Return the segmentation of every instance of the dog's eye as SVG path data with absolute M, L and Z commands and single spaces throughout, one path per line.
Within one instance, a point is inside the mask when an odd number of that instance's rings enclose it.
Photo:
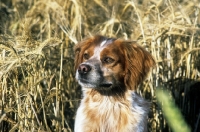
M 88 58 L 89 60 L 89 54 L 88 53 L 84 53 L 83 56 L 83 58 L 87 60 Z
M 109 57 L 105 57 L 104 59 L 103 57 L 103 61 L 102 59 L 103 63 L 109 64 L 114 62 L 114 59 L 113 59 Z

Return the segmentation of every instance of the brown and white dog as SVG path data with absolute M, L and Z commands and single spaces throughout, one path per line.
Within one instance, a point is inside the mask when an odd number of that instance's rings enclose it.
M 140 46 L 133 41 L 126 41 L 119 39 L 109 38 L 102 36 L 95 36 L 90 38 L 86 39 L 75 46 L 75 60 L 76 78 L 78 82 L 82 88 L 83 94 L 83 98 L 81 101 L 80 107 L 78 109 L 75 121 L 75 132 L 143 132 L 147 131 L 147 116 L 149 107 L 149 103 L 134 92 L 138 86 L 144 79 L 152 67 L 156 63 L 150 53 L 145 50 Z

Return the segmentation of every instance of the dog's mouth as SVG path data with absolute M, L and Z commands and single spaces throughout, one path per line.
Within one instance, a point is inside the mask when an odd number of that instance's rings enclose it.
M 114 84 L 107 82 L 108 83 L 103 82 L 105 83 L 96 84 L 88 81 L 89 80 L 83 79 L 81 79 L 79 80 L 81 84 L 85 87 L 99 89 L 108 89 L 112 88 L 112 85 Z
M 78 80 L 82 83 L 87 83 L 85 84 L 89 83 L 88 80 L 84 79 L 80 79 Z
M 105 88 L 109 88 L 113 85 L 110 83 L 102 83 L 104 84 L 100 84 L 99 86 Z

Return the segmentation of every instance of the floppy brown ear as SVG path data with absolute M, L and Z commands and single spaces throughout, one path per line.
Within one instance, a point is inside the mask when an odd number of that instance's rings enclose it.
M 155 65 L 155 62 L 151 54 L 143 48 L 134 42 L 124 42 L 123 47 L 125 58 L 125 79 L 124 77 L 125 85 L 129 88 L 127 89 L 135 90 L 138 86 L 145 78 L 149 72 L 151 68 Z

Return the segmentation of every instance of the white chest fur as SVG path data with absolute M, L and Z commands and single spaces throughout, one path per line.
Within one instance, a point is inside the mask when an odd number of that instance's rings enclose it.
M 78 109 L 75 122 L 75 132 L 142 132 L 146 131 L 146 127 L 148 108 L 148 103 L 142 98 L 135 93 L 131 91 L 127 91 L 123 97 L 103 96 L 90 90 L 86 89 L 85 91 L 84 89 L 84 96 Z

